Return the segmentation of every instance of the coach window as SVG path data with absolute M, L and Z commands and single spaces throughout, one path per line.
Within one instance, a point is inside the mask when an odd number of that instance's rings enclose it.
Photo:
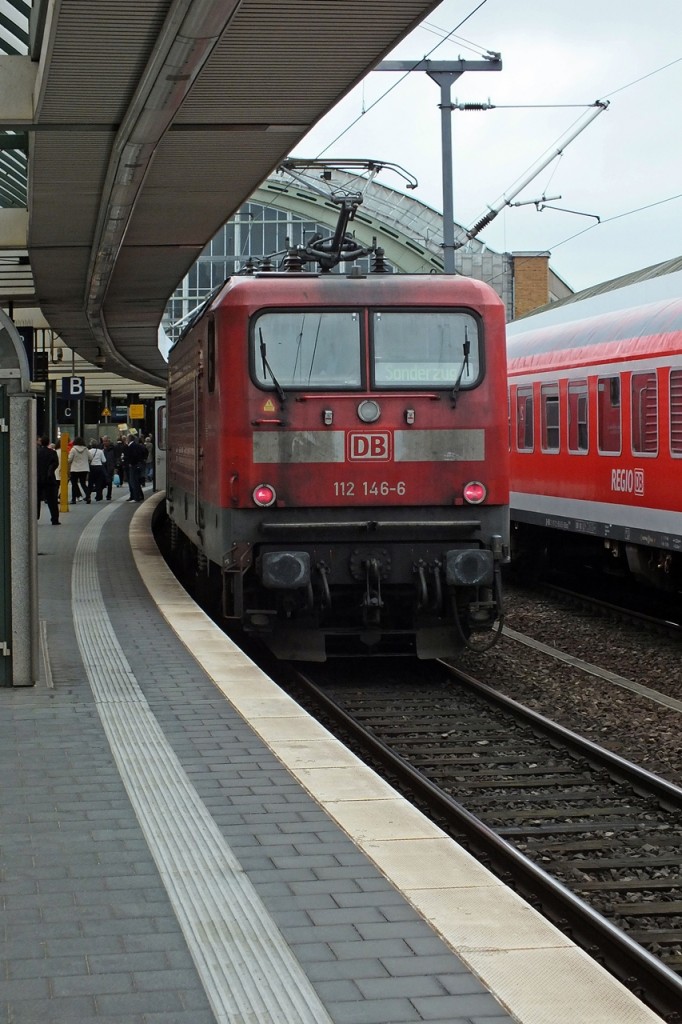
M 568 386 L 568 450 L 572 453 L 582 453 L 588 451 L 588 402 L 587 383 L 584 379 L 580 381 L 569 381 Z
M 542 433 L 542 451 L 547 452 L 558 452 L 560 447 L 559 408 L 558 384 L 541 385 L 541 411 Z
M 670 374 L 670 441 L 671 453 L 675 456 L 682 456 L 682 369 L 671 369 Z
M 609 454 L 621 453 L 621 417 L 620 376 L 598 378 L 597 398 L 598 402 L 598 446 L 600 453 Z
M 393 312 L 375 311 L 371 317 L 372 343 L 373 383 L 379 388 L 443 388 L 460 389 L 471 388 L 479 382 L 481 371 L 481 356 L 479 348 L 479 330 L 477 320 L 468 313 L 453 311 L 402 310 Z
M 533 399 L 532 386 L 517 387 L 516 398 L 516 442 L 518 451 L 532 451 L 534 446 L 533 425 Z
M 631 380 L 631 387 L 632 411 L 631 415 L 632 433 L 632 450 L 634 454 L 656 454 L 658 450 L 658 407 L 657 380 L 655 371 L 650 371 L 645 373 L 633 374 Z

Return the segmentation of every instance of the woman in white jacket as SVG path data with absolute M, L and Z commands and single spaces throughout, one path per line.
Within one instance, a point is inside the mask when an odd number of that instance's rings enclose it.
M 91 440 L 89 449 L 90 467 L 90 472 L 87 491 L 86 502 L 90 504 L 92 492 L 95 492 L 97 501 L 103 501 L 103 491 L 107 484 L 107 462 L 105 452 L 97 444 L 96 440 Z
M 68 455 L 71 485 L 71 499 L 73 504 L 82 497 L 89 501 L 88 490 L 88 478 L 90 466 L 90 454 L 81 437 L 77 437 Z

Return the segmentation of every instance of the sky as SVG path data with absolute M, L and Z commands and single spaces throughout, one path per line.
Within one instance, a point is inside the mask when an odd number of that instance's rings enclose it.
M 466 71 L 451 87 L 452 103 L 492 103 L 496 109 L 474 112 L 452 111 L 454 221 L 469 229 L 495 205 L 516 190 L 519 180 L 561 145 L 568 132 L 584 122 L 596 100 L 610 103 L 549 165 L 512 200 L 526 205 L 506 206 L 478 237 L 496 252 L 549 251 L 552 268 L 574 291 L 682 255 L 682 12 L 680 0 L 648 0 L 634 4 L 623 0 L 446 0 L 386 58 L 397 60 L 481 60 L 485 50 L 501 54 L 502 71 Z M 372 72 L 296 146 L 295 156 L 331 158 L 367 158 L 398 163 L 419 180 L 411 195 L 439 212 L 443 212 L 440 89 L 425 73 Z M 386 170 L 378 177 L 381 184 L 405 192 L 403 180 Z M 535 208 L 544 195 L 548 203 L 577 213 Z

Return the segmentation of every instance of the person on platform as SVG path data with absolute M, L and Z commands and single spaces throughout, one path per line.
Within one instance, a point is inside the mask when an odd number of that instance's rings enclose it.
M 107 484 L 106 463 L 106 455 L 95 439 L 91 439 L 89 451 L 90 467 L 90 472 L 87 493 L 86 502 L 90 503 L 91 499 L 91 495 L 94 491 L 96 496 L 96 501 L 103 501 L 103 491 Z
M 68 460 L 70 472 L 72 499 L 72 505 L 82 498 L 89 502 L 88 487 L 88 479 L 90 467 L 90 459 L 88 449 L 85 445 L 82 437 L 77 436 L 68 454 Z
M 106 480 L 106 499 L 111 501 L 112 495 L 112 486 L 114 481 L 114 477 L 117 472 L 117 454 L 114 446 L 108 436 L 102 438 L 102 450 L 104 454 L 105 462 L 104 468 Z
M 124 453 L 125 453 L 126 444 L 123 436 L 119 435 L 118 439 L 114 442 L 113 447 L 115 454 L 115 473 L 118 474 L 119 481 L 117 486 L 121 486 L 125 479 Z
M 141 502 L 144 498 L 140 474 L 143 473 L 147 455 L 147 451 L 145 447 L 131 431 L 127 441 L 124 456 L 124 465 L 130 493 L 129 501 Z
M 145 468 L 145 476 L 146 482 L 150 483 L 153 482 L 154 472 L 154 445 L 151 435 L 147 435 L 144 439 L 144 444 L 148 452 L 146 465 Z
M 43 436 L 39 440 L 37 455 L 37 518 L 40 519 L 42 501 L 46 503 L 50 512 L 52 525 L 60 525 L 59 512 L 57 471 L 59 467 L 59 458 L 55 449 L 50 446 L 49 437 Z

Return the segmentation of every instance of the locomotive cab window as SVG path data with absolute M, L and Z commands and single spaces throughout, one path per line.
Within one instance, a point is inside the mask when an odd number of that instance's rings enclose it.
M 265 312 L 256 317 L 252 325 L 251 348 L 252 370 L 256 384 L 265 389 L 298 389 L 359 388 L 362 382 L 361 361 L 361 321 L 358 311 L 318 311 L 307 308 L 302 310 L 274 311 Z
M 587 381 L 569 381 L 568 386 L 568 448 L 571 453 L 583 453 L 588 451 L 588 402 Z
M 657 380 L 655 371 L 650 371 L 645 373 L 633 374 L 631 380 L 631 394 L 632 410 L 631 414 L 632 434 L 632 450 L 634 454 L 656 454 L 658 450 L 658 405 Z
M 559 400 L 558 384 L 550 384 L 541 386 L 541 410 L 542 432 L 542 451 L 547 452 L 558 452 L 560 447 Z
M 468 313 L 453 311 L 402 310 L 398 311 L 375 311 L 371 318 L 373 384 L 378 388 L 442 388 L 463 389 L 473 387 L 480 382 L 482 357 L 477 319 Z
M 618 376 L 598 378 L 597 398 L 598 404 L 598 447 L 601 454 L 619 454 L 621 450 L 621 421 L 620 380 Z

